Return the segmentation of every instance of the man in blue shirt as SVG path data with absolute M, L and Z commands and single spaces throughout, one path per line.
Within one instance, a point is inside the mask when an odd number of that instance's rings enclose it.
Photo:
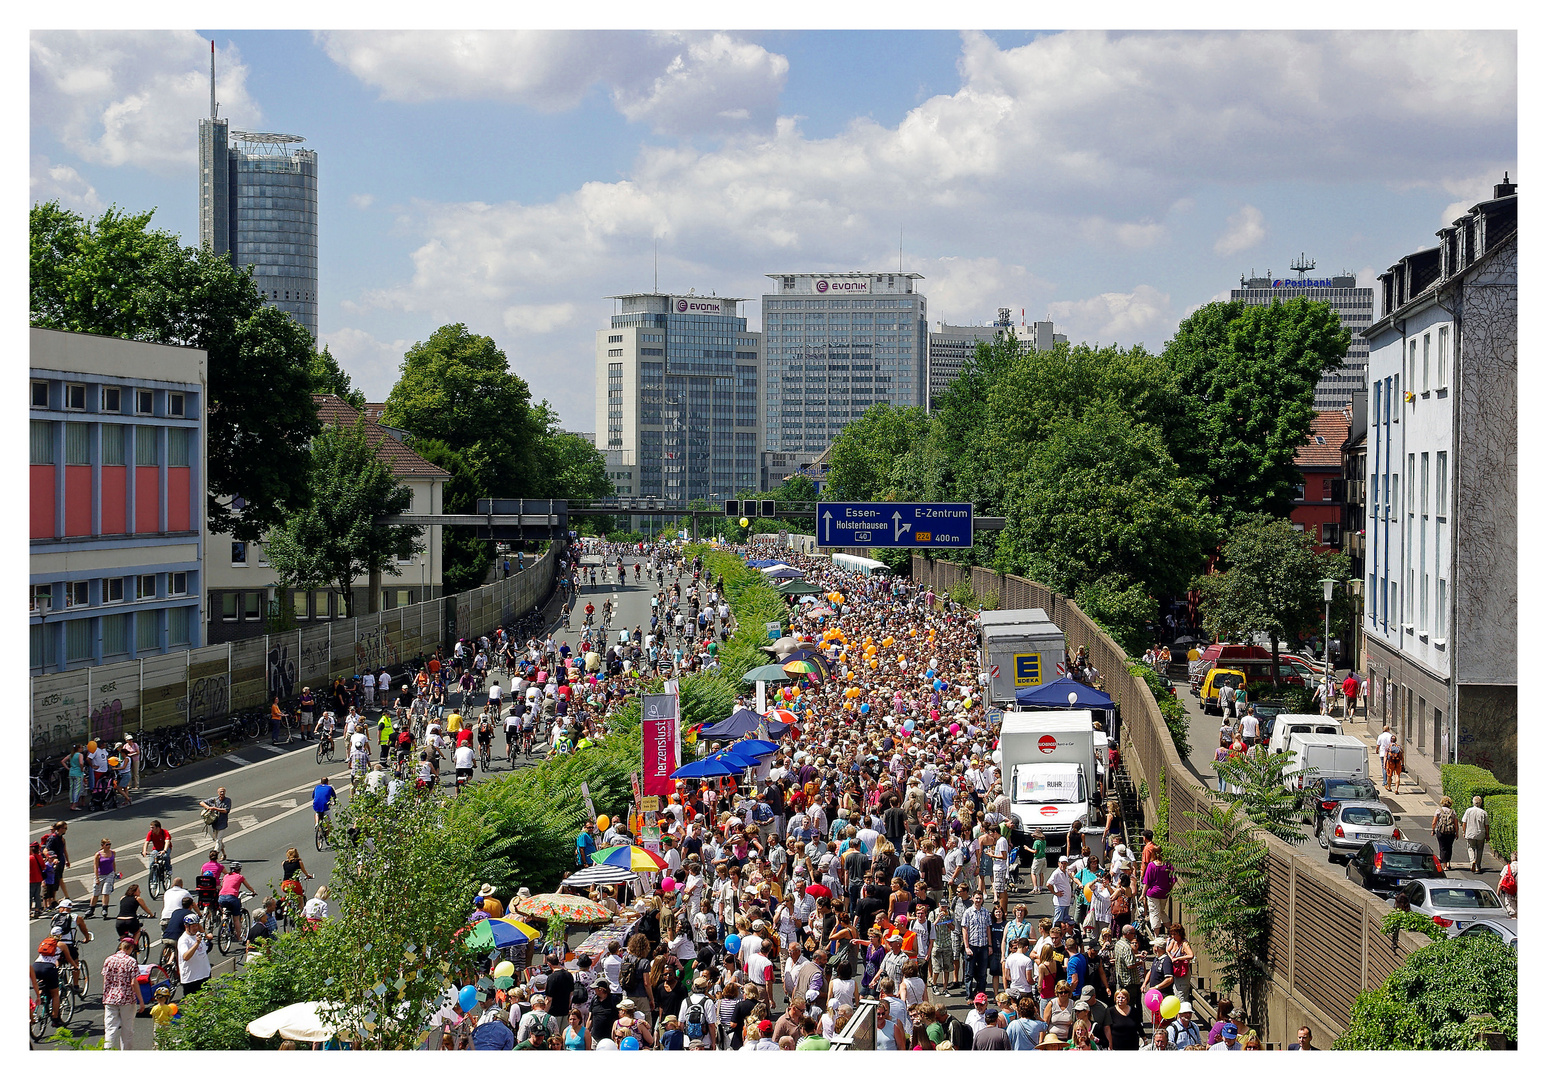
M 336 798 L 336 791 L 329 783 L 327 777 L 321 777 L 313 792 L 313 807 L 317 825 L 322 825 Z
M 577 836 L 576 842 L 577 858 L 577 865 L 583 868 L 592 864 L 590 857 L 597 849 L 597 845 L 594 835 L 594 823 L 587 822 L 583 829 Z
M 473 1031 L 472 1044 L 474 1050 L 512 1050 L 515 1045 L 514 1036 L 506 1022 L 503 1009 L 492 1009 L 480 1021 Z

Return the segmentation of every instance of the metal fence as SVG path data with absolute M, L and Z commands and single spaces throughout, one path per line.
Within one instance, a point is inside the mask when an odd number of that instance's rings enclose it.
M 394 666 L 463 637 L 481 635 L 539 605 L 552 591 L 557 550 L 552 547 L 525 571 L 470 591 L 354 618 L 334 620 L 279 633 L 120 663 L 31 676 L 31 745 L 33 756 L 67 752 L 75 742 L 119 740 L 125 732 L 148 731 L 196 720 L 216 721 L 235 711 L 264 707 L 275 694 L 288 701 L 305 686 L 322 687 L 338 677 Z
M 1395 940 L 1380 931 L 1380 921 L 1391 908 L 1329 868 L 1324 858 L 1265 835 L 1268 852 L 1268 890 L 1269 928 L 1267 996 L 1262 1037 L 1284 1045 L 1295 1040 L 1295 1029 L 1303 1022 L 1334 1036 L 1347 1027 L 1354 998 L 1361 989 L 1376 987 L 1427 939 L 1404 931 Z M 913 555 L 912 577 L 942 595 L 955 585 L 968 579 L 977 598 L 996 593 L 999 609 L 1042 608 L 1064 632 L 1071 653 L 1084 645 L 1122 717 L 1122 752 L 1135 782 L 1147 783 L 1146 816 L 1153 821 L 1157 811 L 1155 800 L 1163 774 L 1170 803 L 1170 830 L 1173 838 L 1196 827 L 1201 811 L 1215 798 L 1179 758 L 1155 699 L 1142 679 L 1127 672 L 1128 656 L 1071 600 L 1029 579 Z M 1207 981 L 1218 974 L 1200 948 L 1198 974 Z M 1193 930 L 1187 910 L 1173 903 L 1172 916 Z

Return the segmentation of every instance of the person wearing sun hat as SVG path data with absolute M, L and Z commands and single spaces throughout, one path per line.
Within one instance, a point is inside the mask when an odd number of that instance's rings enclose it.
M 502 918 L 505 913 L 503 905 L 496 895 L 494 887 L 486 883 L 479 888 L 477 895 L 477 905 L 491 918 Z

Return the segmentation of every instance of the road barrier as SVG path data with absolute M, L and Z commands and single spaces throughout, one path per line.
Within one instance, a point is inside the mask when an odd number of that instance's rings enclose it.
M 31 746 L 34 757 L 66 754 L 76 742 L 120 740 L 126 732 L 152 731 L 198 720 L 214 722 L 240 710 L 265 710 L 275 694 L 287 703 L 309 685 L 317 692 L 331 686 L 332 679 L 397 665 L 460 639 L 486 634 L 537 606 L 551 593 L 555 577 L 556 548 L 552 547 L 525 570 L 479 588 L 377 613 L 319 623 L 277 633 L 118 663 L 31 676 Z
M 1314 846 L 1308 851 L 1260 833 L 1268 849 L 1268 905 L 1270 923 L 1263 996 L 1249 1010 L 1263 1040 L 1283 1047 L 1295 1041 L 1297 1028 L 1308 1023 L 1318 1044 L 1326 1045 L 1347 1027 L 1354 999 L 1361 989 L 1379 987 L 1410 953 L 1428 943 L 1428 938 L 1404 931 L 1395 938 L 1381 931 L 1380 922 L 1392 908 L 1333 869 Z M 1001 609 L 1042 608 L 1063 632 L 1071 654 L 1084 646 L 1121 714 L 1122 754 L 1136 785 L 1142 779 L 1147 784 L 1146 820 L 1157 820 L 1156 798 L 1162 773 L 1168 788 L 1171 836 L 1176 837 L 1195 827 L 1201 807 L 1214 798 L 1177 754 L 1156 702 L 1143 680 L 1128 673 L 1126 653 L 1070 599 L 1029 579 L 914 554 L 911 575 L 939 595 L 967 580 L 975 595 L 998 594 Z M 1196 940 L 1198 976 L 1208 984 L 1219 972 Z M 1196 936 L 1187 910 L 1173 901 L 1171 915 Z

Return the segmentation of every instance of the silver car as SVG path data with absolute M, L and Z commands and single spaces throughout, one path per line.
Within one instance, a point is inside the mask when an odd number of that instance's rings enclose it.
M 1406 883 L 1399 894 L 1407 897 L 1412 911 L 1435 919 L 1438 924 L 1447 928 L 1453 925 L 1465 926 L 1483 920 L 1495 920 L 1506 917 L 1505 910 L 1493 887 L 1480 879 L 1415 879 Z
M 1466 924 L 1458 922 L 1446 929 L 1449 937 L 1492 937 L 1512 948 L 1518 948 L 1518 921 L 1514 919 L 1489 917 Z
M 1367 841 L 1383 839 L 1403 839 L 1390 810 L 1379 800 L 1348 800 L 1340 803 L 1323 826 L 1322 841 L 1328 847 L 1330 863 L 1344 861 L 1363 846 Z

